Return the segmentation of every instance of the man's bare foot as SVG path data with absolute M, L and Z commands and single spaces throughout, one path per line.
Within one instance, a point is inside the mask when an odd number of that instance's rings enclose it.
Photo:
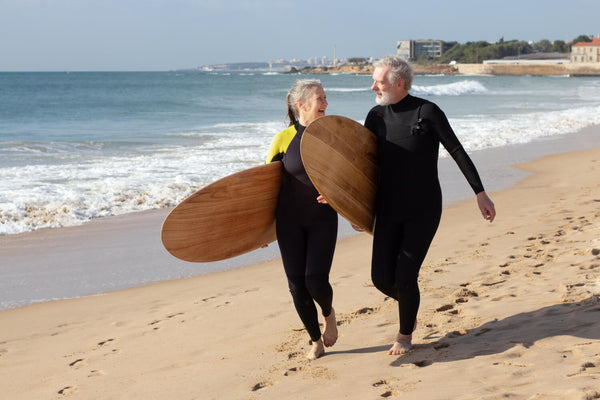
M 310 351 L 308 352 L 307 357 L 310 360 L 314 360 L 318 358 L 324 354 L 325 352 L 323 341 L 320 339 L 317 341 L 312 343 L 312 347 Z
M 337 323 L 334 309 L 332 308 L 330 315 L 324 318 L 324 331 L 322 336 L 324 345 L 327 347 L 333 346 L 336 342 L 338 337 Z
M 398 333 L 397 338 L 395 342 L 388 352 L 387 355 L 401 355 L 407 353 L 411 349 L 412 345 L 412 335 L 405 335 Z

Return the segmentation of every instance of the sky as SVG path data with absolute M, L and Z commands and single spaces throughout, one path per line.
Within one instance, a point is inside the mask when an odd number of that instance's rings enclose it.
M 397 40 L 434 39 L 463 43 L 482 40 L 494 43 L 502 37 L 506 40 L 538 41 L 542 39 L 568 41 L 582 34 L 596 36 L 600 33 L 600 0 L 509 0 L 486 2 L 467 0 L 430 0 L 417 2 L 382 0 L 367 1 L 313 0 L 0 0 L 0 71 L 141 71 L 186 69 L 206 65 L 237 62 L 263 62 L 272 59 L 305 59 L 325 56 L 332 59 L 335 46 L 337 58 L 364 57 L 376 58 L 395 52 Z

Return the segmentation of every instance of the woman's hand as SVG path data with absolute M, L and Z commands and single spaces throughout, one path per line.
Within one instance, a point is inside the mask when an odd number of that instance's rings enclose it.
M 328 204 L 327 200 L 321 195 L 320 194 L 317 198 L 317 202 L 323 204 Z
M 359 232 L 363 232 L 366 230 L 356 225 L 352 224 L 351 223 L 352 228 L 357 231 Z

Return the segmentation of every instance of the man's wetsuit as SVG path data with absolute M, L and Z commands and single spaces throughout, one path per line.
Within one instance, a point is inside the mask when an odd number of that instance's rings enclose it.
M 300 154 L 300 142 L 305 126 L 296 124 L 278 133 L 272 141 L 266 163 L 279 160 L 283 162 L 283 178 L 276 213 L 276 234 L 289 287 L 297 311 L 312 340 L 317 341 L 321 336 L 317 311 L 314 301 L 318 302 L 324 316 L 329 316 L 332 310 L 333 291 L 328 279 L 336 243 L 338 222 L 337 214 L 329 205 L 317 203 L 318 192 L 310 181 L 303 166 Z
M 380 179 L 376 211 L 376 223 L 373 242 L 372 281 L 381 292 L 399 301 L 400 333 L 406 335 L 411 334 L 415 323 L 420 301 L 418 282 L 419 271 L 439 224 L 442 208 L 442 196 L 438 177 L 437 162 L 440 141 L 454 159 L 476 194 L 484 190 L 475 166 L 454 133 L 443 111 L 436 105 L 426 100 L 408 95 L 397 104 L 373 107 L 366 117 L 365 126 L 377 135 L 380 170 Z

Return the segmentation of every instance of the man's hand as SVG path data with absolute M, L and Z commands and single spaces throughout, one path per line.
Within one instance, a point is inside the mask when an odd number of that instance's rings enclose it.
M 490 221 L 490 224 L 495 219 L 496 213 L 494 204 L 486 193 L 487 192 L 483 191 L 477 194 L 477 202 L 482 215 L 484 219 Z

